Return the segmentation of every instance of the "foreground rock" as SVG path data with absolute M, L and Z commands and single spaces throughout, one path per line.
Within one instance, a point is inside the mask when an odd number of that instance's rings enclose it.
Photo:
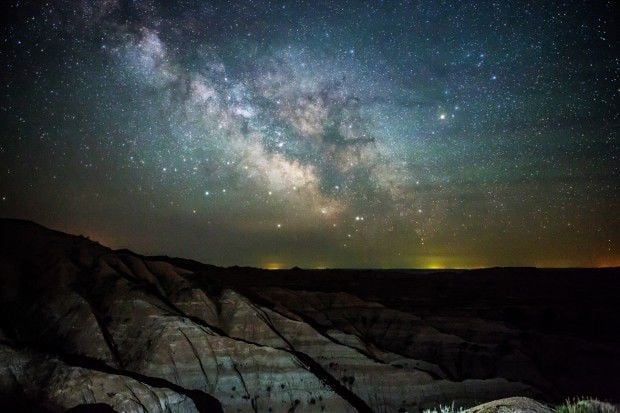
M 552 413 L 555 411 L 548 406 L 531 399 L 524 397 L 513 397 L 497 400 L 482 404 L 466 410 L 464 413 Z

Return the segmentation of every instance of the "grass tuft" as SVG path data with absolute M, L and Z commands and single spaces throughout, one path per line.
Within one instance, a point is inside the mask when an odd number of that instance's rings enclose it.
M 423 413 L 463 413 L 464 411 L 465 410 L 461 407 L 455 408 L 455 406 L 453 402 L 452 405 L 439 405 L 439 407 L 431 409 L 427 409 L 423 410 Z
M 618 410 L 611 404 L 594 399 L 586 399 L 588 398 L 581 399 L 578 398 L 566 400 L 564 404 L 558 406 L 555 410 L 556 413 L 618 413 Z

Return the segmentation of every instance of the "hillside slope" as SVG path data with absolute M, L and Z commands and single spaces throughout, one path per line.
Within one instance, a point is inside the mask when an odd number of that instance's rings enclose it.
M 82 237 L 63 234 L 26 221 L 0 219 L 0 404 L 24 411 L 62 411 L 85 408 L 90 411 L 207 412 L 392 412 L 417 411 L 443 404 L 472 405 L 509 396 L 530 396 L 549 401 L 562 397 L 566 387 L 531 351 L 532 343 L 556 343 L 561 354 L 582 354 L 581 365 L 590 367 L 582 379 L 582 389 L 618 364 L 620 349 L 612 337 L 599 337 L 595 343 L 560 332 L 547 336 L 527 332 L 506 321 L 454 312 L 416 312 L 387 304 L 380 295 L 371 298 L 354 290 L 328 291 L 320 285 L 311 290 L 305 277 L 297 287 L 257 279 L 266 272 L 246 269 L 223 269 L 190 261 L 163 257 L 144 257 L 128 251 L 114 251 Z M 601 397 L 613 397 L 617 378 L 601 388 Z M 311 273 L 292 271 L 291 276 L 311 277 Z

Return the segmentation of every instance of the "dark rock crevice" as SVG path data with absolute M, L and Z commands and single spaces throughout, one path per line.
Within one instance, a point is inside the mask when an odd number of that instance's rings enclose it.
M 84 301 L 88 304 L 91 311 L 98 325 L 100 331 L 117 367 L 124 368 L 124 364 L 122 358 L 111 334 L 102 316 L 98 312 L 89 299 L 88 295 L 77 292 Z
M 245 393 L 245 397 L 250 400 L 252 409 L 255 413 L 258 413 L 258 411 L 255 400 L 250 393 L 247 385 L 245 379 L 239 369 L 236 363 L 232 362 L 232 366 L 238 377 L 241 383 Z
M 205 381 L 205 386 L 209 387 L 210 382 L 206 370 L 199 353 L 193 343 L 187 335 L 182 329 L 178 329 L 179 333 L 184 337 L 188 344 L 200 368 L 202 374 Z
M 290 348 L 276 348 L 276 349 L 287 352 L 300 361 L 300 365 L 333 390 L 337 394 L 349 403 L 361 413 L 368 412 L 372 412 L 369 406 L 358 396 L 349 389 L 341 384 L 339 380 L 334 377 L 329 373 L 317 362 L 308 355 L 299 351 L 294 350 L 292 344 L 278 331 L 274 327 L 274 332 L 285 341 Z M 209 328 L 219 335 L 249 344 L 261 347 L 269 347 L 258 343 L 236 337 L 232 337 L 218 327 L 211 325 L 201 318 L 189 315 L 184 312 L 153 288 L 148 288 L 149 292 L 155 295 L 182 317 L 184 317 L 197 324 Z
M 301 366 L 313 374 L 349 403 L 360 412 L 372 412 L 371 408 L 367 404 L 367 403 L 325 370 L 322 366 L 306 353 L 296 350 L 294 346 L 275 326 L 269 317 L 265 312 L 254 307 L 261 318 L 270 329 L 288 345 L 289 349 L 282 349 L 288 351 L 292 354 L 301 362 Z
M 191 399 L 200 413 L 223 413 L 221 403 L 214 397 L 203 391 L 185 388 L 162 378 L 149 376 L 129 370 L 112 367 L 101 361 L 90 357 L 71 354 L 54 354 L 58 359 L 69 366 L 78 367 L 98 371 L 104 373 L 127 377 L 149 386 L 157 388 L 166 388 Z M 135 394 L 131 388 L 131 391 L 137 399 Z
M 360 412 L 370 412 L 372 411 L 366 402 L 345 386 L 341 384 L 339 380 L 326 371 L 322 366 L 308 355 L 294 349 L 291 343 L 270 323 L 268 323 L 275 333 L 285 341 L 290 348 L 276 348 L 290 354 L 299 361 L 299 365 L 311 373 Z M 121 275 L 125 279 L 137 288 L 148 294 L 153 296 L 163 303 L 171 313 L 185 318 L 198 325 L 205 327 L 218 335 L 249 344 L 261 347 L 268 347 L 258 343 L 230 336 L 220 328 L 212 325 L 200 318 L 187 314 L 162 294 L 160 289 L 156 286 L 144 280 L 127 273 L 123 268 L 115 268 Z M 206 375 L 204 368 L 201 363 L 202 373 Z
M 35 343 L 31 343 L 28 345 L 20 345 L 12 346 L 7 344 L 7 347 L 21 351 L 25 351 L 33 354 L 33 360 L 39 360 L 39 364 L 43 365 L 45 360 L 51 360 L 55 359 L 70 367 L 75 367 L 107 374 L 126 377 L 130 378 L 146 386 L 157 388 L 164 388 L 185 396 L 191 399 L 199 413 L 223 413 L 221 403 L 214 397 L 203 391 L 185 388 L 179 385 L 162 378 L 149 376 L 133 371 L 119 368 L 111 366 L 103 361 L 89 356 L 65 353 L 58 351 L 50 352 L 48 349 L 42 348 Z M 39 371 L 44 377 L 40 382 L 47 382 L 52 375 L 52 371 Z M 136 403 L 141 404 L 142 403 L 132 388 L 127 388 L 134 397 Z M 142 405 L 145 411 L 148 411 L 144 405 Z M 14 377 L 15 382 L 21 386 Z M 48 354 L 45 358 L 42 354 Z

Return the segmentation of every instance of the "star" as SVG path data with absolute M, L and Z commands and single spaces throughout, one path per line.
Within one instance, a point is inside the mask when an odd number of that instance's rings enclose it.
M 269 2 L 249 2 L 239 9 L 184 1 L 171 8 L 162 0 L 121 3 L 88 1 L 8 4 L 3 34 L 2 98 L 0 116 L 5 136 L 0 141 L 0 215 L 57 221 L 59 227 L 95 232 L 139 246 L 148 238 L 151 250 L 171 250 L 214 264 L 235 265 L 239 260 L 258 265 L 277 248 L 284 261 L 312 268 L 316 256 L 337 266 L 420 266 L 431 253 L 440 262 L 499 265 L 535 265 L 557 261 L 565 265 L 596 265 L 600 262 L 617 262 L 619 235 L 614 229 L 617 171 L 616 129 L 617 71 L 611 14 L 576 4 L 568 8 L 553 0 L 523 9 L 507 1 L 488 8 L 475 1 L 458 8 L 443 2 L 340 2 L 331 5 L 303 0 L 273 8 Z M 210 248 L 194 248 L 197 232 Z M 569 14 L 556 19 L 559 8 Z

